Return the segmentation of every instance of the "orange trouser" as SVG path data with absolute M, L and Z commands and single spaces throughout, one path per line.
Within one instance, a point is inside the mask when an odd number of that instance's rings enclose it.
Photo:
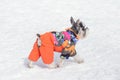
M 45 64 L 51 64 L 53 62 L 54 58 L 54 54 L 53 53 L 54 51 L 61 52 L 63 48 L 64 47 L 60 46 L 59 47 L 54 45 L 54 39 L 52 33 L 48 32 L 50 33 L 46 33 L 40 36 L 41 41 L 41 45 L 39 48 L 37 42 L 38 40 L 35 41 L 32 51 L 30 53 L 29 57 L 28 57 L 30 60 L 35 62 L 36 61 L 40 58 L 40 55 L 42 59 Z

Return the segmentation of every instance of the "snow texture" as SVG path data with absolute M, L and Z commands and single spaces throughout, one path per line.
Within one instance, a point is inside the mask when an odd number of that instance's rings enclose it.
M 0 52 L 0 80 L 120 80 L 120 9 L 120 0 L 0 0 Z M 84 63 L 80 64 L 75 63 L 72 59 L 68 60 L 64 63 L 63 67 L 55 69 L 49 69 L 42 63 L 41 59 L 37 62 L 35 63 L 35 67 L 32 69 L 27 68 L 26 64 L 27 62 L 27 58 L 29 54 L 33 44 L 36 38 L 36 33 L 42 33 L 55 30 L 57 31 L 61 31 L 65 29 L 66 27 L 70 27 L 71 25 L 69 20 L 72 15 L 75 19 L 81 18 L 79 19 L 84 22 L 86 26 L 90 28 L 90 32 L 87 38 L 79 41 L 76 47 L 78 53 L 85 61 Z M 55 53 L 55 60 L 59 60 L 59 53 Z

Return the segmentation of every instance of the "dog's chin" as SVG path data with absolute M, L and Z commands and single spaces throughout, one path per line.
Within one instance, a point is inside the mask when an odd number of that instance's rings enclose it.
M 89 32 L 89 28 L 87 28 L 85 29 L 84 38 L 86 38 L 88 36 Z

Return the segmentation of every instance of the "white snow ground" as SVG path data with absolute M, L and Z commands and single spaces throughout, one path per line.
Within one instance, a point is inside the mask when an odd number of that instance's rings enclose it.
M 0 0 L 0 55 L 0 80 L 120 80 L 120 25 L 120 0 Z M 79 41 L 76 47 L 79 54 L 83 59 L 84 57 L 85 62 L 81 64 L 76 63 L 71 60 L 69 60 L 65 63 L 63 67 L 56 69 L 47 69 L 40 60 L 38 61 L 33 69 L 30 69 L 26 67 L 27 58 L 34 42 L 36 38 L 36 33 L 43 33 L 49 31 L 55 30 L 60 31 L 65 29 L 66 27 L 71 26 L 69 19 L 72 15 L 75 19 L 79 18 L 90 28 L 90 32 L 89 36 L 85 39 Z M 56 53 L 55 53 L 56 57 L 60 54 Z

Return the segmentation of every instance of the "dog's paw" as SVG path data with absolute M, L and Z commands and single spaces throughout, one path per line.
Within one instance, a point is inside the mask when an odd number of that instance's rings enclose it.
M 63 66 L 64 65 L 57 64 L 57 68 L 59 68 Z
M 53 63 L 51 64 L 49 64 L 48 67 L 49 69 L 53 69 L 57 68 L 57 65 Z
M 82 59 L 77 61 L 75 61 L 79 64 L 80 64 L 84 62 L 84 60 Z
M 33 68 L 35 66 L 28 64 L 28 68 Z
M 61 67 L 59 66 L 61 65 L 57 65 L 57 68 Z
M 30 68 L 31 68 L 35 67 L 33 66 L 33 62 L 31 61 L 29 61 L 27 65 L 29 69 Z

